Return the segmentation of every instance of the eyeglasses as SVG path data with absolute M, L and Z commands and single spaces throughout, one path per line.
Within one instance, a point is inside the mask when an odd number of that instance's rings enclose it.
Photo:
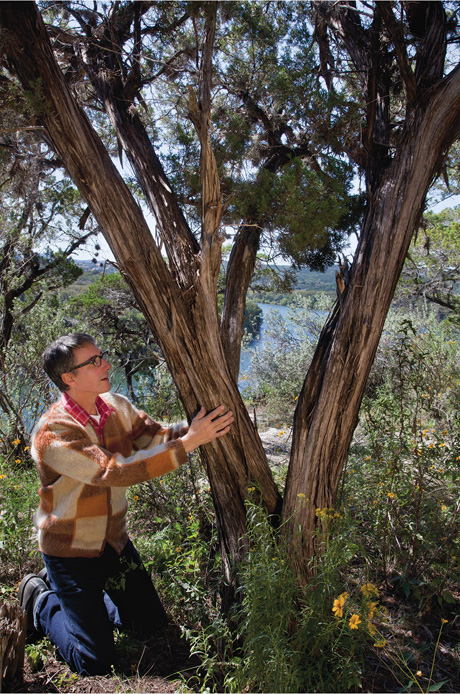
M 70 371 L 73 371 L 87 365 L 92 365 L 98 368 L 101 364 L 103 359 L 105 360 L 106 355 L 108 354 L 108 350 L 104 350 L 98 355 L 96 355 L 70 369 Z

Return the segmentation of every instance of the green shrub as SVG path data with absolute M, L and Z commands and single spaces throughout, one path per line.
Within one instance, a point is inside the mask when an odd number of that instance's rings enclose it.
M 17 580 L 27 562 L 31 565 L 39 565 L 41 560 L 38 551 L 33 522 L 33 515 L 38 505 L 38 478 L 36 470 L 26 463 L 27 453 L 14 459 L 11 463 L 0 461 L 0 564 L 4 573 L 11 573 Z
M 327 301 L 318 305 L 321 307 L 313 311 L 310 307 L 312 302 L 300 300 L 295 310 L 288 311 L 288 320 L 284 320 L 278 311 L 270 311 L 265 319 L 266 323 L 264 333 L 266 337 L 262 346 L 254 350 L 251 362 L 251 386 L 244 390 L 245 399 L 249 404 L 256 403 L 264 406 L 267 423 L 274 424 L 280 421 L 289 421 L 292 417 L 296 402 L 313 355 L 316 343 L 326 316 Z
M 359 435 L 362 443 L 353 445 L 344 479 L 342 502 L 351 504 L 358 532 L 367 546 L 369 566 L 400 590 L 405 596 L 429 603 L 432 598 L 450 600 L 449 583 L 459 577 L 459 466 L 460 440 L 458 407 L 460 395 L 460 348 L 450 327 L 428 315 L 419 320 L 402 320 L 395 329 L 386 332 L 378 359 L 385 363 L 385 370 L 377 363 L 378 377 L 374 376 L 361 410 Z

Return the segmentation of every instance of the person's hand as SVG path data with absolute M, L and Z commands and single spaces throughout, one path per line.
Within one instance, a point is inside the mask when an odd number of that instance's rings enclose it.
M 190 452 L 200 446 L 228 433 L 231 424 L 234 420 L 233 415 L 231 411 L 224 412 L 225 406 L 219 406 L 207 415 L 203 406 L 192 421 L 188 431 L 181 439 L 186 452 Z

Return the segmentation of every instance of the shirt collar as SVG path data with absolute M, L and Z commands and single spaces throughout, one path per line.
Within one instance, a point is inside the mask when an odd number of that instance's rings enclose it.
M 91 419 L 92 423 L 96 422 L 87 411 L 79 405 L 63 391 L 61 398 L 61 403 L 65 410 L 80 424 L 85 427 Z M 96 406 L 100 419 L 98 426 L 101 431 L 108 418 L 113 410 L 113 408 L 109 405 L 99 396 L 96 397 Z

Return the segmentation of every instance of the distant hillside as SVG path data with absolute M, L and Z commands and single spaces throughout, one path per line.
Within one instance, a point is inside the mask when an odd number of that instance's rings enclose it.
M 273 291 L 269 292 L 250 292 L 250 297 L 257 301 L 285 305 L 291 303 L 295 296 L 311 296 L 321 293 L 336 294 L 336 287 L 335 272 L 338 266 L 334 266 L 323 272 L 314 272 L 304 268 L 297 271 L 294 290 L 291 294 Z M 75 263 L 83 269 L 83 275 L 74 283 L 61 292 L 64 299 L 69 299 L 80 295 L 105 272 L 106 275 L 118 271 L 111 265 L 96 264 L 89 260 L 79 260 Z M 280 271 L 288 266 L 279 266 Z
M 64 300 L 74 298 L 81 294 L 93 283 L 102 276 L 102 273 L 109 274 L 113 273 L 117 271 L 112 265 L 96 264 L 89 260 L 76 260 L 75 264 L 82 268 L 83 273 L 77 281 L 62 290 L 61 295 Z
M 321 292 L 325 292 L 336 291 L 336 280 L 335 273 L 339 266 L 334 266 L 327 269 L 324 273 L 320 272 L 313 272 L 306 268 L 303 268 L 297 271 L 296 290 L 301 290 Z
M 258 302 L 282 305 L 294 305 L 297 297 L 314 297 L 320 294 L 325 294 L 336 297 L 336 278 L 335 273 L 339 266 L 333 266 L 324 272 L 312 271 L 306 268 L 302 268 L 296 272 L 296 282 L 292 292 L 288 293 L 279 291 L 250 291 L 249 296 L 254 300 Z M 277 269 L 283 270 L 287 266 L 281 266 Z

